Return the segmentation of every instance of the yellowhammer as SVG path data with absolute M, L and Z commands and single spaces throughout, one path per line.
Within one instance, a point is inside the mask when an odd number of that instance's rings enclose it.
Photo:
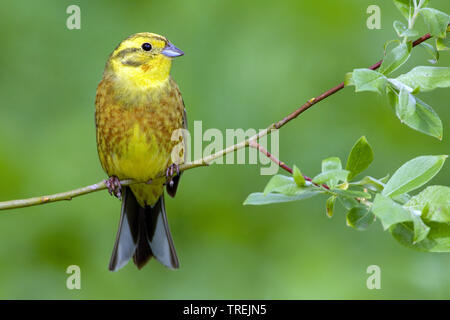
M 179 264 L 168 225 L 164 202 L 164 185 L 167 178 L 157 174 L 169 170 L 172 177 L 174 165 L 171 156 L 172 148 L 180 142 L 171 140 L 172 131 L 186 127 L 185 107 L 178 86 L 170 76 L 171 63 L 173 58 L 184 54 L 163 36 L 151 33 L 138 33 L 129 37 L 119 44 L 107 61 L 102 80 L 98 86 L 95 104 L 98 154 L 103 168 L 110 178 L 107 181 L 109 191 L 122 199 L 121 217 L 109 269 L 115 271 L 127 264 L 131 257 L 140 270 L 152 256 L 169 268 L 178 268 Z M 170 196 L 175 195 L 179 179 L 179 173 L 167 185 L 167 191 Z M 121 188 L 119 181 L 123 179 L 134 179 L 138 181 L 150 181 Z

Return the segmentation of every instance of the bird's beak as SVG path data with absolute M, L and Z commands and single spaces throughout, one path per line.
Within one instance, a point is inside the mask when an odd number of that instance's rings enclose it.
M 161 53 L 166 56 L 171 58 L 178 57 L 184 55 L 184 52 L 173 45 L 172 43 L 168 42 L 164 49 L 163 49 Z

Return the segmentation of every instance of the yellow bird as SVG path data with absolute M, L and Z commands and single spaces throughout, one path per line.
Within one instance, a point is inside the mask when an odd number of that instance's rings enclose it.
M 170 75 L 172 59 L 185 54 L 164 37 L 153 33 L 137 33 L 122 41 L 111 54 L 106 64 L 102 79 L 97 89 L 95 118 L 98 154 L 103 168 L 110 178 L 107 181 L 109 191 L 122 199 L 121 218 L 109 267 L 110 271 L 116 271 L 128 263 L 131 258 L 140 270 L 152 256 L 169 268 L 178 268 L 179 264 L 167 220 L 164 202 L 164 187 L 167 177 L 156 177 L 165 170 L 170 179 L 179 163 L 174 163 L 171 155 L 173 147 L 181 142 L 170 139 L 174 130 L 186 128 L 185 108 L 179 88 Z M 167 191 L 170 196 L 175 195 L 179 179 L 178 173 L 167 185 Z M 148 183 L 134 184 L 128 187 L 121 187 L 119 180 L 132 179 Z

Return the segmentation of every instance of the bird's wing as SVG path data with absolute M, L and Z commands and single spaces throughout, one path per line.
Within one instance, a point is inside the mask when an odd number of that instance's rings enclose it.
M 167 183 L 166 186 L 167 193 L 173 198 L 176 194 L 177 189 L 181 175 L 181 172 L 180 174 L 173 177 L 172 179 L 172 183 Z M 183 113 L 182 128 L 187 129 L 187 119 L 186 110 L 184 102 L 185 101 L 181 98 L 181 99 L 183 106 Z M 183 131 L 184 154 L 184 161 L 186 161 L 187 157 L 187 152 L 186 147 L 187 149 L 187 144 L 186 142 L 188 137 L 185 136 Z M 178 90 L 177 90 L 180 95 L 181 96 L 181 95 Z

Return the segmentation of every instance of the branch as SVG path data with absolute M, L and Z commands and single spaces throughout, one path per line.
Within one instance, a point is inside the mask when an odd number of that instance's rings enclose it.
M 190 163 L 180 165 L 179 170 L 180 172 L 194 168 L 209 165 L 210 162 L 223 156 L 254 144 L 262 137 L 268 135 L 273 131 L 279 129 L 319 102 L 344 88 L 344 81 L 338 85 L 330 89 L 318 96 L 309 100 L 303 105 L 290 114 L 285 117 L 281 120 L 272 124 L 268 127 L 257 134 L 243 141 L 232 146 L 228 147 L 213 154 Z M 32 198 L 0 202 L 0 210 L 12 209 L 37 205 L 64 200 L 69 200 L 82 195 L 107 189 L 105 181 L 102 181 L 95 184 L 66 192 Z M 272 156 L 272 161 L 278 161 L 279 166 L 291 174 L 293 170 L 279 160 L 275 158 L 266 151 L 266 155 Z M 431 34 L 426 34 L 413 42 L 413 47 L 431 38 Z M 128 179 L 121 181 L 121 185 L 127 186 L 137 183 L 146 183 L 143 181 L 137 181 Z M 380 67 L 382 60 L 368 68 L 375 70 Z M 156 178 L 164 176 L 166 172 L 162 172 L 155 177 Z M 311 181 L 310 177 L 305 177 L 306 180 Z
M 283 162 L 274 156 L 266 149 L 258 143 L 253 141 L 249 143 L 249 147 L 255 148 L 256 149 L 266 156 L 281 168 L 285 170 L 291 174 L 293 173 L 293 170 Z M 319 185 L 313 182 L 311 178 L 307 176 L 302 174 L 305 180 L 306 180 L 313 183 L 314 185 L 319 186 Z M 322 184 L 322 188 L 323 187 L 328 190 L 331 189 L 326 184 Z
M 293 170 L 283 162 L 274 156 L 267 150 L 265 148 L 255 141 L 251 141 L 249 144 L 249 147 L 255 148 L 267 157 L 281 168 L 285 170 L 291 174 L 293 173 Z

